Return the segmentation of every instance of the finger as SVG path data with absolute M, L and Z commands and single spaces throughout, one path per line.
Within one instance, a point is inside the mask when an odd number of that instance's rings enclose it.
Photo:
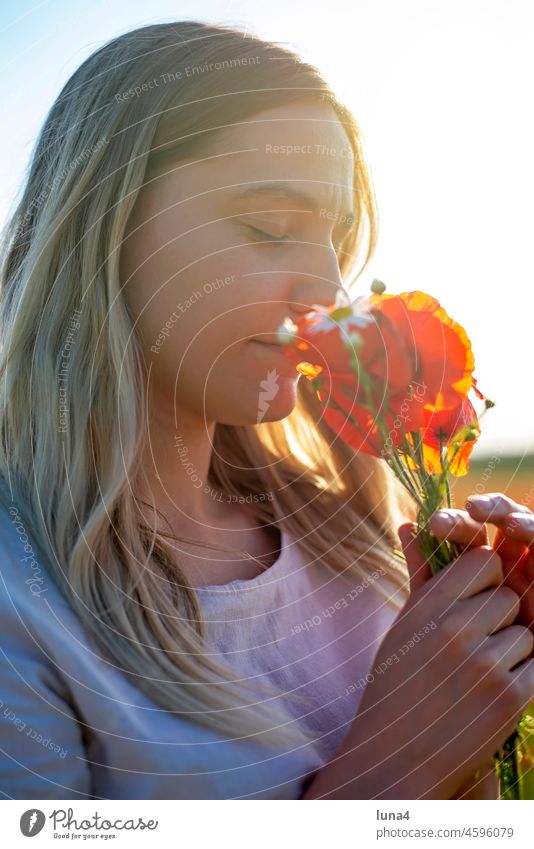
M 429 520 L 429 528 L 436 537 L 461 544 L 467 548 L 488 544 L 488 533 L 485 523 L 472 518 L 466 511 L 449 508 L 444 508 L 434 513 Z
M 534 552 L 531 546 L 530 548 L 526 548 L 522 558 L 518 563 L 516 571 L 528 582 L 531 592 L 534 592 Z
M 494 799 L 498 798 L 499 780 L 495 772 L 495 767 L 492 759 L 477 770 L 473 776 L 466 782 L 462 786 L 451 798 L 459 800 L 482 799 Z
M 493 542 L 493 548 L 502 557 L 505 576 L 512 572 L 523 572 L 525 569 L 525 575 L 534 579 L 534 554 L 525 543 L 513 539 L 508 536 L 499 528 L 497 528 Z
M 513 682 L 517 681 L 520 687 L 524 688 L 523 703 L 521 713 L 527 708 L 532 701 L 534 690 L 534 660 L 530 659 L 520 664 L 516 669 L 510 671 L 513 676 Z
M 503 520 L 503 525 L 505 533 L 510 536 L 513 540 L 521 542 L 529 546 L 534 544 L 534 514 L 515 511 L 507 514 Z
M 430 566 L 420 549 L 416 533 L 416 524 L 409 522 L 401 525 L 398 529 L 398 533 L 407 563 L 410 577 L 410 594 L 423 585 L 432 574 Z
M 505 580 L 505 585 L 509 587 L 520 597 L 520 610 L 516 620 L 522 625 L 528 628 L 534 633 L 534 600 L 528 591 L 529 583 L 521 575 L 515 574 L 510 574 Z
M 465 508 L 474 519 L 487 522 L 488 521 L 500 526 L 507 515 L 511 513 L 520 513 L 530 515 L 534 515 L 528 507 L 517 502 L 508 496 L 502 493 L 490 493 L 486 495 L 473 494 L 469 496 L 465 504 Z
M 455 601 L 472 597 L 488 588 L 502 585 L 504 577 L 501 557 L 489 546 L 472 547 L 463 553 L 451 564 L 433 576 L 432 581 L 440 587 L 440 592 L 445 597 Z
M 508 587 L 491 587 L 469 598 L 459 600 L 455 607 L 458 615 L 458 632 L 467 629 L 471 635 L 483 639 L 489 634 L 497 633 L 504 628 L 511 626 L 519 614 L 520 610 L 520 601 L 516 592 L 507 592 Z
M 525 629 L 523 625 L 512 625 L 494 634 L 490 635 L 483 642 L 481 646 L 481 652 L 488 651 L 495 659 L 495 663 L 505 665 L 506 669 L 511 669 L 519 663 L 531 656 L 532 651 L 534 647 L 534 637 L 530 631 Z

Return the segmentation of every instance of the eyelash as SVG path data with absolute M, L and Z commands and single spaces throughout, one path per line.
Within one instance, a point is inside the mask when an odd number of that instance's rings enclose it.
M 247 229 L 253 233 L 262 237 L 266 241 L 271 241 L 281 243 L 289 242 L 293 241 L 285 236 L 277 237 L 251 225 L 244 225 Z M 334 246 L 337 253 L 339 251 L 345 239 L 341 239 L 338 244 Z
M 282 243 L 290 240 L 285 236 L 277 237 L 251 225 L 245 225 L 249 231 L 255 234 L 263 237 L 266 241 L 268 240 Z

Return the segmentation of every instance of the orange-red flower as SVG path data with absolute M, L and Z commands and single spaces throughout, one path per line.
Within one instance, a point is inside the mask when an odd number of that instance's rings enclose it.
M 469 470 L 469 460 L 476 441 L 480 435 L 479 423 L 475 409 L 467 396 L 458 403 L 455 408 L 431 412 L 425 410 L 425 424 L 421 431 L 423 463 L 426 472 L 430 474 L 439 474 L 444 470 L 440 451 L 444 449 L 447 455 L 447 463 L 448 469 L 454 476 L 464 476 Z M 409 456 L 403 456 L 404 460 L 410 468 L 419 468 L 418 464 L 413 462 Z M 412 437 L 408 436 L 409 443 L 414 447 Z
M 415 361 L 416 380 L 427 387 L 425 408 L 435 410 L 454 408 L 461 397 L 465 397 L 472 385 L 473 380 L 474 358 L 470 342 L 464 329 L 448 315 L 436 299 L 420 291 L 414 291 L 395 295 L 383 294 L 370 296 L 370 304 L 390 320 Z
M 295 363 L 298 371 L 313 382 L 319 399 L 325 406 L 324 416 L 330 426 L 352 445 L 373 454 L 379 454 L 384 437 L 378 422 L 392 435 L 392 444 L 397 444 L 402 438 L 402 431 L 394 427 L 395 420 L 401 410 L 405 421 L 410 420 L 412 429 L 423 424 L 421 397 L 413 392 L 411 385 L 415 370 L 414 358 L 407 349 L 392 322 L 378 311 L 369 311 L 366 306 L 356 302 L 356 307 L 320 307 L 303 317 L 296 326 L 292 344 L 285 351 Z
M 319 307 L 302 317 L 296 325 L 293 344 L 286 349 L 286 353 L 297 365 L 304 361 L 308 366 L 313 365 L 318 373 L 326 371 L 334 375 L 354 375 L 350 357 L 357 355 L 359 367 L 371 378 L 386 382 L 391 390 L 405 389 L 413 375 L 415 362 L 393 323 L 378 310 L 368 310 L 368 299 L 359 299 L 350 307 Z M 310 371 L 305 369 L 305 376 L 310 377 Z
M 393 295 L 376 295 L 358 299 L 349 307 L 319 307 L 302 317 L 295 327 L 293 341 L 285 350 L 301 373 L 313 383 L 319 399 L 325 407 L 324 418 L 340 436 L 356 448 L 378 456 L 385 446 L 388 450 L 400 446 L 407 433 L 427 426 L 429 413 L 455 410 L 472 385 L 478 393 L 473 375 L 474 361 L 470 343 L 462 327 L 451 319 L 435 298 L 416 291 Z

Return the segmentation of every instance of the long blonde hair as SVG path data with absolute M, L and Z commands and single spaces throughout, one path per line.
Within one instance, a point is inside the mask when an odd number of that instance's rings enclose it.
M 69 79 L 49 112 L 34 150 L 25 187 L 4 233 L 0 286 L 1 474 L 41 555 L 101 652 L 159 706 L 231 737 L 251 736 L 272 744 L 308 739 L 305 733 L 269 704 L 275 688 L 264 688 L 265 702 L 258 700 L 258 688 L 235 687 L 232 670 L 206 655 L 206 631 L 198 596 L 157 532 L 144 523 L 130 483 L 138 477 L 147 431 L 145 416 L 146 367 L 120 290 L 119 255 L 129 216 L 148 176 L 207 146 L 219 130 L 262 110 L 303 97 L 321 98 L 333 106 L 348 135 L 355 154 L 354 198 L 355 222 L 338 255 L 343 278 L 358 277 L 373 253 L 377 234 L 377 214 L 371 178 L 364 160 L 360 130 L 351 113 L 337 100 L 317 70 L 286 49 L 227 27 L 189 21 L 145 26 L 117 37 L 92 54 Z M 379 565 L 394 591 L 383 592 L 399 608 L 407 596 L 407 575 L 396 531 L 399 522 L 414 515 L 385 462 L 357 452 L 338 440 L 321 418 L 321 409 L 307 381 L 300 380 L 296 408 L 284 420 L 251 426 L 216 425 L 211 475 L 226 496 L 254 499 L 259 519 L 286 528 L 311 561 L 322 561 L 329 570 L 365 577 Z

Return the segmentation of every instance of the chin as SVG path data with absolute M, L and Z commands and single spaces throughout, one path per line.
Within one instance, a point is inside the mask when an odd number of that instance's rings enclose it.
M 216 415 L 215 420 L 223 424 L 242 426 L 247 426 L 259 424 L 271 421 L 278 421 L 287 417 L 295 407 L 297 396 L 298 374 L 297 377 L 285 378 L 280 378 L 274 387 L 266 386 L 249 398 L 245 410 L 242 397 L 236 400 L 230 411 L 226 402 L 226 409 L 223 414 Z

